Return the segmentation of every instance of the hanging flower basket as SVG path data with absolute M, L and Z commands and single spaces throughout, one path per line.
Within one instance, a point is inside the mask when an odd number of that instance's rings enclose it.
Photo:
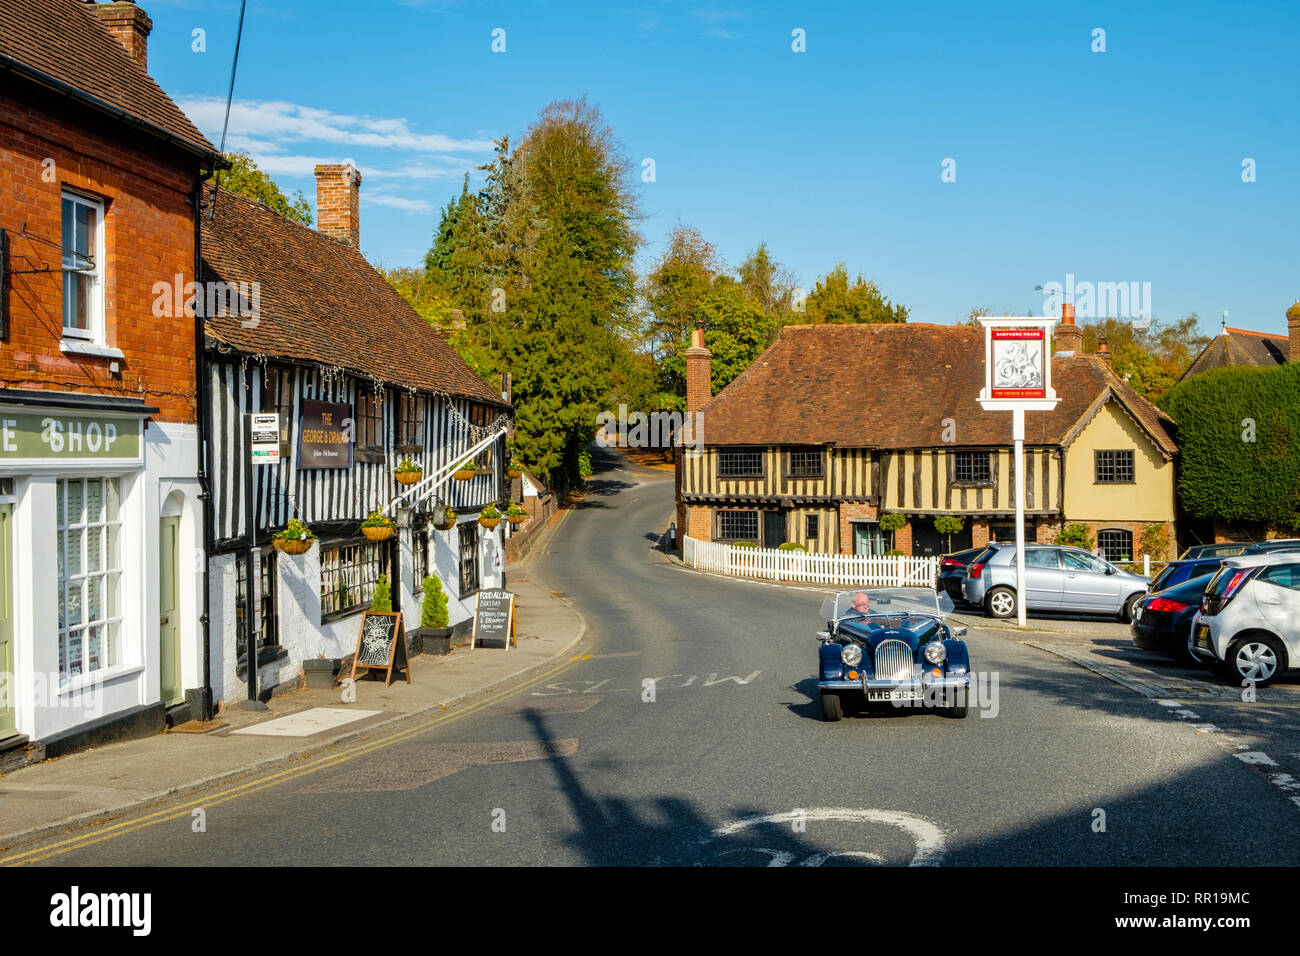
M 512 461 L 507 467 L 505 471 L 506 478 L 515 479 L 521 477 L 523 474 L 523 468 L 516 462 Z
M 528 512 L 521 506 L 517 504 L 511 503 L 505 512 L 505 516 L 511 525 L 518 525 L 528 520 L 530 516 Z
M 478 517 L 478 521 L 481 526 L 487 529 L 493 529 L 499 524 L 502 519 L 501 513 L 492 505 L 488 505 L 480 513 Z
M 461 481 L 466 481 L 476 477 L 478 473 L 476 469 L 471 468 L 469 469 L 461 469 L 454 472 L 454 479 Z
M 313 538 L 302 540 L 291 540 L 274 538 L 272 544 L 275 549 L 290 555 L 300 555 L 306 553 L 311 547 L 314 540 Z
M 290 555 L 298 555 L 308 552 L 317 536 L 299 519 L 295 518 L 290 520 L 285 528 L 273 534 L 272 539 L 272 544 L 275 549 Z
M 384 517 L 380 512 L 374 511 L 361 524 L 361 532 L 368 539 L 372 541 L 384 541 L 396 535 L 396 524 L 392 519 Z
M 409 457 L 403 459 L 396 468 L 394 473 L 397 481 L 402 484 L 408 486 L 416 483 L 421 480 L 423 473 L 422 469 L 413 463 Z

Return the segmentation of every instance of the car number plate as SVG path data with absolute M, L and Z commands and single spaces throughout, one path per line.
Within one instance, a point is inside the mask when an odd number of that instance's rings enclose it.
M 1202 648 L 1209 649 L 1211 645 L 1210 634 L 1210 629 L 1208 625 L 1203 624 L 1198 626 L 1196 644 Z
M 890 690 L 867 690 L 867 701 L 915 700 L 921 699 L 921 691 L 917 689 L 894 689 Z

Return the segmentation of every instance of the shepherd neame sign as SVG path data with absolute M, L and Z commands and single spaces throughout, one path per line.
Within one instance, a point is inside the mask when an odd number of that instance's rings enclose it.
M 140 419 L 101 418 L 84 416 L 64 416 L 33 414 L 6 414 L 0 410 L 0 461 L 49 459 L 58 460 L 88 459 L 93 460 L 139 460 L 141 456 Z

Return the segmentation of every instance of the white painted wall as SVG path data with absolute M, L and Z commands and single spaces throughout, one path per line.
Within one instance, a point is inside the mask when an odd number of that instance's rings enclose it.
M 159 577 L 159 521 L 165 512 L 180 516 L 181 665 L 185 688 L 201 686 L 202 632 L 199 623 L 203 552 L 202 511 L 198 496 L 198 430 L 192 425 L 150 422 L 144 433 L 143 465 L 124 472 L 110 464 L 78 466 L 55 462 L 14 476 L 15 714 L 18 730 L 35 740 L 53 738 L 137 707 L 160 702 Z M 117 477 L 120 497 L 119 575 L 118 594 L 121 610 L 118 665 L 60 684 L 59 671 L 56 505 L 58 479 L 78 476 Z

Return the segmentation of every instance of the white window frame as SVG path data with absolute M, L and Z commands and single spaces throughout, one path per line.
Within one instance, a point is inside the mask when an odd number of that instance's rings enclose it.
M 103 201 L 64 189 L 61 195 L 61 225 L 60 238 L 62 239 L 63 202 L 68 202 L 93 209 L 96 214 L 96 232 L 93 245 L 93 269 L 70 269 L 65 265 L 70 254 L 66 249 L 63 255 L 64 265 L 60 277 L 69 272 L 75 272 L 92 277 L 92 285 L 89 297 L 89 329 L 70 328 L 67 324 L 69 304 L 67 298 L 66 284 L 63 288 L 62 319 L 62 337 L 102 346 L 106 345 L 105 336 L 105 207 Z
M 56 484 L 58 506 L 64 511 L 62 524 L 56 522 L 57 550 L 63 561 L 58 568 L 61 580 L 58 598 L 64 619 L 58 629 L 61 683 L 68 683 L 93 674 L 109 671 L 123 663 L 122 594 L 123 559 L 122 554 L 122 491 L 120 480 L 113 476 L 61 477 Z M 67 513 L 67 489 L 73 482 L 82 484 L 82 508 L 85 515 L 85 490 L 90 483 L 102 481 L 104 490 L 99 521 L 91 521 L 79 514 L 73 521 Z M 105 581 L 99 618 L 88 617 L 87 582 L 101 578 Z M 80 572 L 71 576 L 66 573 L 69 532 L 80 531 Z M 95 626 L 102 628 L 103 635 L 98 666 L 91 668 L 88 642 L 84 634 Z M 88 531 L 92 528 L 99 528 L 100 570 L 92 571 L 89 566 Z M 71 662 L 70 643 L 73 631 L 81 632 L 81 670 L 74 674 L 68 669 Z M 79 588 L 82 620 L 74 625 L 67 620 L 68 595 L 75 588 Z M 113 487 L 117 502 L 117 517 L 110 520 L 108 488 Z

